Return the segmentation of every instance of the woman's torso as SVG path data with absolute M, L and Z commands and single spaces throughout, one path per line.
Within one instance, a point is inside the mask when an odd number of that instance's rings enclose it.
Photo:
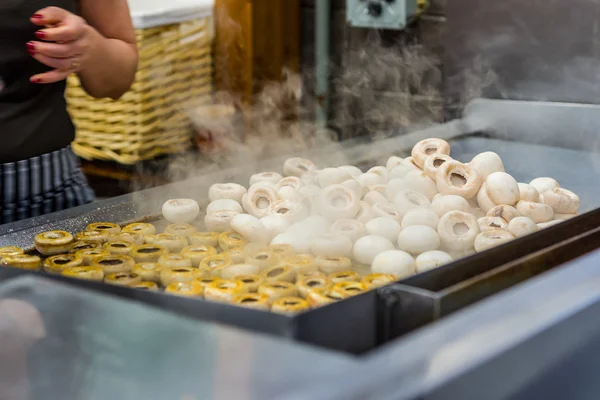
M 76 0 L 0 0 L 0 163 L 12 162 L 37 156 L 64 148 L 74 140 L 74 128 L 66 109 L 66 103 L 64 98 L 65 82 L 46 85 L 31 84 L 29 78 L 34 75 L 51 69 L 40 63 L 30 56 L 26 47 L 27 42 L 36 40 L 34 33 L 39 29 L 30 22 L 30 18 L 36 11 L 53 5 L 76 13 Z

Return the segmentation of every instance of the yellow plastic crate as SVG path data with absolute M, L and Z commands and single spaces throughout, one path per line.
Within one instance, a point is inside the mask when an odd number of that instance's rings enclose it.
M 122 164 L 131 164 L 162 155 L 184 151 L 192 145 L 193 129 L 184 111 L 192 102 L 196 105 L 210 101 L 213 92 L 212 49 L 212 17 L 206 17 L 193 20 L 136 30 L 140 58 L 136 80 L 131 89 L 118 101 L 91 98 L 83 90 L 77 76 L 71 76 L 67 81 L 66 97 L 69 111 L 77 130 L 73 149 L 81 158 L 115 161 Z

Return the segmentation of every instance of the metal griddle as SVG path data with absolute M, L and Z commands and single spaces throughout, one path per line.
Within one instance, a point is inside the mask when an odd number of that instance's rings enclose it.
M 389 340 L 417 329 L 453 312 L 550 269 L 563 262 L 592 250 L 600 245 L 596 230 L 600 223 L 600 209 L 568 221 L 562 224 L 431 271 L 408 278 L 393 285 L 324 307 L 293 316 L 287 316 L 244 309 L 229 305 L 105 285 L 53 277 L 80 286 L 136 300 L 202 320 L 213 321 L 354 354 L 361 354 L 372 350 Z M 376 143 L 355 143 L 339 149 L 332 166 L 344 160 L 364 167 L 381 163 L 392 154 L 405 155 L 418 140 L 429 137 L 442 137 L 452 142 L 452 157 L 468 162 L 476 153 L 489 150 L 497 151 L 503 158 L 508 171 L 522 182 L 538 176 L 552 176 L 580 195 L 584 209 L 594 209 L 600 198 L 600 187 L 589 185 L 590 176 L 581 171 L 591 171 L 600 158 L 584 149 L 572 149 L 521 142 L 518 130 L 511 136 L 509 131 L 496 132 L 488 126 L 480 125 L 480 129 L 470 129 L 478 120 L 467 113 L 465 118 L 426 130 Z M 211 174 L 191 181 L 174 184 L 6 226 L 0 237 L 0 245 L 30 246 L 36 234 L 45 230 L 62 229 L 74 232 L 81 230 L 90 222 L 110 222 L 125 223 L 137 220 L 152 220 L 164 201 L 170 198 L 183 195 L 198 199 L 206 199 L 207 188 L 214 182 L 232 182 L 246 183 L 251 173 L 262 170 L 280 170 L 282 159 L 265 161 L 251 169 L 247 166 Z M 325 157 L 332 149 L 311 153 L 316 160 Z M 3 270 L 0 277 L 22 273 L 14 270 Z M 539 160 L 563 160 L 554 163 Z

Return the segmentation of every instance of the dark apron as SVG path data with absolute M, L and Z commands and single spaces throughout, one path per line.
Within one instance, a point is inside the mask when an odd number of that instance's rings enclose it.
M 80 168 L 79 161 L 69 146 L 67 148 L 61 150 L 13 163 L 0 164 L 0 223 L 4 224 L 63 210 L 92 202 L 95 196 Z

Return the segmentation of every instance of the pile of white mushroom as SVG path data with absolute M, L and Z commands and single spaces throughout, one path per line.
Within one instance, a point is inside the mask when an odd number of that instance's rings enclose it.
M 232 183 L 214 184 L 208 194 L 211 201 L 206 210 L 205 225 L 208 230 L 220 232 L 235 231 L 251 243 L 262 245 L 289 244 L 299 253 L 307 253 L 330 260 L 333 265 L 329 270 L 347 270 L 351 267 L 363 272 L 392 274 L 399 278 L 432 269 L 474 252 L 480 252 L 578 215 L 580 200 L 576 194 L 559 186 L 555 179 L 544 177 L 535 179 L 529 183 L 520 183 L 506 172 L 501 158 L 494 152 L 481 153 L 466 164 L 450 158 L 450 144 L 440 139 L 429 139 L 418 142 L 409 158 L 390 157 L 385 166 L 376 166 L 365 172 L 354 166 L 318 169 L 309 159 L 289 158 L 283 166 L 283 175 L 276 172 L 264 172 L 251 176 L 248 188 Z M 197 207 L 182 206 L 162 208 L 165 218 L 174 223 L 191 222 L 198 214 Z

